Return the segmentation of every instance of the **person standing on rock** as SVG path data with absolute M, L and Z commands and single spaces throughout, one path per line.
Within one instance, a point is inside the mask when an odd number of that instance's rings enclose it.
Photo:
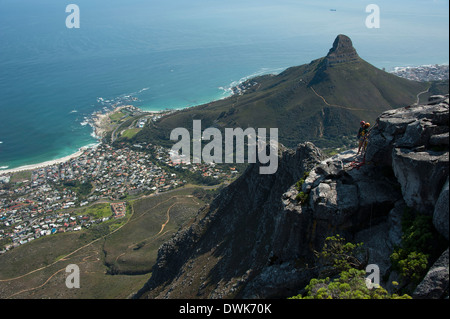
M 359 145 L 357 155 L 359 154 L 366 138 L 365 136 L 367 132 L 365 127 L 366 123 L 365 121 L 361 121 L 360 123 L 360 127 L 357 136 L 358 141 L 359 139 Z
M 364 129 L 362 135 L 363 133 L 363 149 L 362 153 L 365 153 L 367 147 L 369 134 L 370 132 L 370 123 L 366 122 L 364 125 Z

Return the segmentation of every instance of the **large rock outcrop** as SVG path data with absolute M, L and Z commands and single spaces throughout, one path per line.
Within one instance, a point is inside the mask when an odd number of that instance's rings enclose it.
M 403 198 L 408 206 L 418 211 L 435 215 L 435 224 L 448 225 L 448 211 L 443 198 L 436 207 L 436 205 L 449 175 L 449 100 L 448 96 L 432 97 L 432 102 L 426 105 L 417 105 L 385 112 L 377 119 L 377 126 L 372 130 L 366 157 L 367 161 L 392 166 L 396 177 L 401 186 Z M 448 228 L 438 227 L 443 235 L 448 239 Z M 445 198 L 445 192 L 441 195 Z
M 425 277 L 422 281 L 417 287 L 412 296 L 416 299 L 437 299 L 441 298 L 449 293 L 449 250 L 447 249 L 432 266 Z
M 433 223 L 437 230 L 449 241 L 449 183 L 449 179 L 447 176 L 447 180 L 444 186 L 436 203 L 433 215 Z
M 357 61 L 359 57 L 356 50 L 353 46 L 351 39 L 347 36 L 340 34 L 336 38 L 331 49 L 329 51 L 326 57 L 327 65 L 331 66 L 335 64 L 342 63 Z
M 320 250 L 326 237 L 338 234 L 353 242 L 363 242 L 368 252 L 368 263 L 379 265 L 382 276 L 389 270 L 389 257 L 395 246 L 399 244 L 401 239 L 401 217 L 405 204 L 402 198 L 400 187 L 388 166 L 365 165 L 359 166 L 361 159 L 357 156 L 356 149 L 339 154 L 324 161 L 313 168 L 303 184 L 301 191 L 309 196 L 307 202 L 303 205 L 299 205 L 297 199 L 298 192 L 294 185 L 284 196 L 284 210 L 282 214 L 296 214 L 300 216 L 308 216 L 314 226 L 307 230 L 312 241 L 307 243 L 316 250 Z
M 151 279 L 135 296 L 143 298 L 276 298 L 296 295 L 319 271 L 315 264 L 314 252 L 320 250 L 326 237 L 338 234 L 353 242 L 363 242 L 367 252 L 368 263 L 379 265 L 382 278 L 392 278 L 389 256 L 401 241 L 402 231 L 401 219 L 407 206 L 432 216 L 435 227 L 448 241 L 448 141 L 443 137 L 448 136 L 448 97 L 443 97 L 437 102 L 389 111 L 379 116 L 378 125 L 372 130 L 365 163 L 355 150 L 350 150 L 324 160 L 319 149 L 310 143 L 301 144 L 295 151 L 280 147 L 278 171 L 272 175 L 259 175 L 259 163 L 250 165 L 239 179 L 224 189 L 210 205 L 200 210 L 197 217 L 188 228 L 181 230 L 160 248 Z M 448 293 L 448 249 L 427 275 L 415 294 L 415 298 L 441 298 Z M 382 286 L 389 288 L 389 282 L 382 282 Z M 303 184 L 297 183 L 302 178 Z

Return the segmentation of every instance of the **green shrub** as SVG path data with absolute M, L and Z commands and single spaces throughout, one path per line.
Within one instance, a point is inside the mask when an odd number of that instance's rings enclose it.
M 391 259 L 393 263 L 399 271 L 403 278 L 405 278 L 414 283 L 418 284 L 426 273 L 428 266 L 428 256 L 423 253 L 414 251 L 409 253 L 405 256 L 406 252 L 400 248 L 391 255 Z
M 362 261 L 356 256 L 361 256 L 362 243 L 354 244 L 346 241 L 339 235 L 326 238 L 321 252 L 316 252 L 319 265 L 330 266 L 333 271 L 329 272 L 333 276 L 337 274 L 339 276 L 332 280 L 328 277 L 320 279 L 316 278 L 311 279 L 309 283 L 305 288 L 305 293 L 294 296 L 288 299 L 412 299 L 407 295 L 400 296 L 396 294 L 389 294 L 385 289 L 381 287 L 369 289 L 366 283 L 366 272 L 362 268 L 366 265 L 366 261 Z
M 302 205 L 306 204 L 307 203 L 309 198 L 309 194 L 305 194 L 304 192 L 301 192 L 296 195 L 296 200 Z
M 358 270 L 354 268 L 351 268 L 346 271 L 341 272 L 339 277 L 331 281 L 330 278 L 320 279 L 313 278 L 305 289 L 305 296 L 299 295 L 289 298 L 290 299 L 411 299 L 411 297 L 407 295 L 400 296 L 395 294 L 391 295 L 383 288 L 381 287 L 374 289 L 367 288 L 365 276 L 366 274 L 364 270 Z
M 402 241 L 399 247 L 396 247 L 390 257 L 393 269 L 398 271 L 403 280 L 402 286 L 406 286 L 410 283 L 417 285 L 424 277 L 431 263 L 435 261 L 445 248 L 445 242 L 442 237 L 437 232 L 434 228 L 432 221 L 432 217 L 424 214 L 418 213 L 410 209 L 406 209 L 402 218 Z
M 309 175 L 310 172 L 308 171 L 306 172 L 304 172 L 303 176 L 296 184 L 296 188 L 298 192 L 299 190 L 299 193 L 302 189 L 302 186 L 306 179 Z
M 326 238 L 321 252 L 316 252 L 319 262 L 325 266 L 331 267 L 334 271 L 339 272 L 346 271 L 352 268 L 362 269 L 365 265 L 365 260 L 360 260 L 361 256 L 365 256 L 364 252 L 362 248 L 363 243 L 354 244 L 346 241 L 346 240 L 338 234 L 336 236 L 328 237 Z
M 301 205 L 306 205 L 309 199 L 309 194 L 302 191 L 302 187 L 307 177 L 308 177 L 310 173 L 311 172 L 308 171 L 304 172 L 303 176 L 296 184 L 296 189 L 299 193 L 297 194 L 296 199 Z

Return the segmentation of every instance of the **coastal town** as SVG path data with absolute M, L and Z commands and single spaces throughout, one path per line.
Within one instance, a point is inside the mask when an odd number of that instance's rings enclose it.
M 432 81 L 440 81 L 449 79 L 449 65 L 441 65 L 435 64 L 437 65 L 426 65 L 414 67 L 397 67 L 391 72 L 396 75 L 410 80 L 423 82 Z
M 238 170 L 234 167 L 220 167 L 212 163 L 172 163 L 169 149 L 148 143 L 129 145 L 124 143 L 119 148 L 107 143 L 100 143 L 89 148 L 85 148 L 79 155 L 64 162 L 29 170 L 0 173 L 0 254 L 40 237 L 62 232 L 78 231 L 114 218 L 119 219 L 126 216 L 126 206 L 128 200 L 169 191 L 183 186 L 190 182 L 186 176 L 197 176 L 215 181 L 217 185 L 237 176 Z M 110 206 L 105 213 L 97 214 L 93 208 L 87 213 L 89 207 L 94 207 L 100 203 L 103 204 L 102 208 Z M 143 126 L 145 121 L 139 120 L 136 125 Z

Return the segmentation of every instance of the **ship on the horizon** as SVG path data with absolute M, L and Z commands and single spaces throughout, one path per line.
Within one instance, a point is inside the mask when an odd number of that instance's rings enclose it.
M 330 11 L 334 12 L 338 10 L 335 9 L 330 9 Z

